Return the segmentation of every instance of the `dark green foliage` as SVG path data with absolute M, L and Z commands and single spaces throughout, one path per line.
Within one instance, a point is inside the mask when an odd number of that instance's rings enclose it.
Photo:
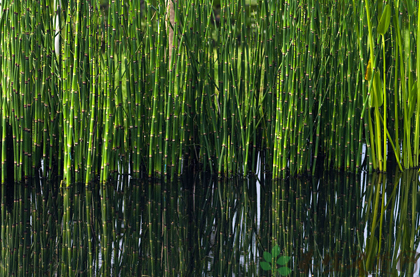
M 20 181 L 40 173 L 46 178 L 54 174 L 62 175 L 63 185 L 79 182 L 89 182 L 99 175 L 102 183 L 121 174 L 174 177 L 193 167 L 226 176 L 256 174 L 258 161 L 262 161 L 263 170 L 272 172 L 274 178 L 314 171 L 319 166 L 350 171 L 360 170 L 364 162 L 368 169 L 386 171 L 387 161 L 395 162 L 401 169 L 419 167 L 420 112 L 417 106 L 420 90 L 415 80 L 420 68 L 417 32 L 418 11 L 410 1 L 372 1 L 266 1 L 254 2 L 222 0 L 215 3 L 206 0 L 173 2 L 173 23 L 169 18 L 168 1 L 63 1 L 61 6 L 51 1 L 15 1 L 3 0 L 2 4 L 0 41 L 2 160 L 2 183 L 8 178 Z M 12 147 L 6 145 L 12 137 Z

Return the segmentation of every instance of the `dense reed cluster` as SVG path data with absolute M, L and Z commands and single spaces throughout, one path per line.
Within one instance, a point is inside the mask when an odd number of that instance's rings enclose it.
M 386 171 L 386 163 L 393 160 L 401 169 L 419 167 L 420 110 L 417 105 L 420 89 L 416 82 L 420 69 L 420 19 L 416 1 L 397 0 L 389 1 L 263 1 L 255 2 L 223 0 L 217 5 L 207 0 L 175 1 L 110 1 L 105 5 L 98 0 L 84 1 L 20 1 L 2 0 L 0 46 L 2 184 L 9 178 L 19 181 L 39 173 L 45 177 L 57 174 L 63 177 L 63 183 L 88 182 L 98 175 L 103 183 L 115 174 L 174 176 L 181 174 L 191 164 L 220 175 L 244 175 L 256 171 L 258 158 L 274 178 L 314 171 L 317 165 L 357 172 L 365 163 L 369 170 Z

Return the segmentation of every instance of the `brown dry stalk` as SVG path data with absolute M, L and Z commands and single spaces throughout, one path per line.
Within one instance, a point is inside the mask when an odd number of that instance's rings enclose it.
M 169 43 L 169 57 L 168 62 L 170 66 L 171 63 L 172 52 L 173 46 L 173 40 L 174 32 L 173 28 L 175 27 L 175 18 L 174 1 L 172 0 L 168 0 L 169 2 L 167 8 L 166 29 L 167 27 L 168 31 L 169 37 L 168 35 Z M 168 19 L 170 22 L 170 24 L 168 24 Z M 172 24 L 172 28 L 171 26 Z

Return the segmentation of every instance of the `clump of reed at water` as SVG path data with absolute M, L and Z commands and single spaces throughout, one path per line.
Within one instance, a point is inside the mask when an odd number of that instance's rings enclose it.
M 105 6 L 99 1 L 17 1 L 4 0 L 1 4 L 0 62 L 1 73 L 2 184 L 8 178 L 18 182 L 40 172 L 42 176 L 61 175 L 64 184 L 92 181 L 96 175 L 104 182 L 117 174 L 176 176 L 192 165 L 224 176 L 243 175 L 256 171 L 258 162 L 276 178 L 291 174 L 313 173 L 318 165 L 357 172 L 365 164 L 370 170 L 386 171 L 387 161 L 394 161 L 401 169 L 418 167 L 420 146 L 420 111 L 417 105 L 420 89 L 417 85 L 417 75 L 420 70 L 419 33 L 419 10 L 412 1 L 280 1 L 258 2 L 221 0 L 219 10 L 209 0 L 175 1 L 110 1 Z M 365 148 L 367 152 L 364 161 L 361 156 Z

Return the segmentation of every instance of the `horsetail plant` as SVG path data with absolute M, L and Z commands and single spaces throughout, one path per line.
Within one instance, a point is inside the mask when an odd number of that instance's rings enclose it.
M 59 174 L 66 185 L 76 182 L 90 182 L 99 175 L 102 183 L 121 174 L 175 177 L 194 167 L 210 171 L 223 177 L 255 174 L 259 162 L 276 178 L 316 171 L 317 166 L 355 171 L 365 166 L 371 170 L 387 171 L 387 162 L 395 161 L 398 166 L 406 169 L 418 166 L 420 118 L 417 103 L 419 87 L 415 79 L 419 71 L 417 31 L 418 9 L 403 1 L 347 1 L 336 3 L 310 1 L 257 3 L 222 1 L 216 10 L 212 1 L 110 1 L 103 6 L 101 2 L 55 1 L 37 2 L 28 0 L 21 3 L 5 0 L 2 4 L 1 23 L 1 82 L 2 182 L 26 180 L 39 172 L 43 176 Z M 360 159 L 364 148 L 367 152 L 365 160 Z

